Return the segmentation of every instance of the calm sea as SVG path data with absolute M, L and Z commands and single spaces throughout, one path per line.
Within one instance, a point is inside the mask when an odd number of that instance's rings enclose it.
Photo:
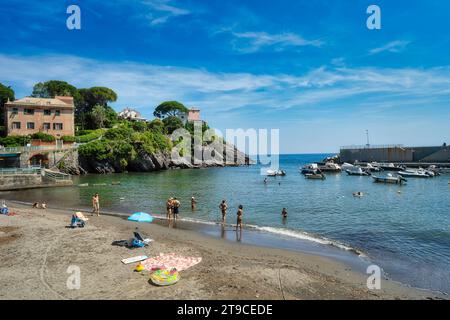
M 271 234 L 273 239 L 280 238 L 294 246 L 297 239 L 321 244 L 334 243 L 337 251 L 352 248 L 361 251 L 371 261 L 379 265 L 393 279 L 421 288 L 450 292 L 450 211 L 449 206 L 450 174 L 430 179 L 409 179 L 405 186 L 375 184 L 370 177 L 357 177 L 344 174 L 328 174 L 326 180 L 306 180 L 298 170 L 304 164 L 322 160 L 327 154 L 310 155 L 281 155 L 280 167 L 288 173 L 283 177 L 270 178 L 267 184 L 263 184 L 264 177 L 260 175 L 260 166 L 180 170 L 174 170 L 151 173 L 131 173 L 107 175 L 89 175 L 74 178 L 76 186 L 67 188 L 39 189 L 8 193 L 0 196 L 30 202 L 46 200 L 49 205 L 64 207 L 89 207 L 93 192 L 100 192 L 102 207 L 108 210 L 126 212 L 142 211 L 164 215 L 165 201 L 170 196 L 177 196 L 182 201 L 181 216 L 194 221 L 215 222 L 220 220 L 219 204 L 222 199 L 227 199 L 230 208 L 228 222 L 235 222 L 235 213 L 239 204 L 244 205 L 244 222 L 252 229 Z M 192 212 L 190 206 L 191 195 L 198 200 L 197 210 Z M 281 209 L 287 207 L 288 217 L 286 221 L 281 220 Z M 362 191 L 366 196 L 357 199 L 351 195 L 356 191 Z M 115 181 L 120 181 L 121 185 L 110 185 Z M 78 185 L 89 183 L 87 187 Z

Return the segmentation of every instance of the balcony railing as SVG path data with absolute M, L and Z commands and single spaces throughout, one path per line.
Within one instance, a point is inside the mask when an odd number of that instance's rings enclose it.
M 74 144 L 70 145 L 54 145 L 36 146 L 32 146 L 10 147 L 0 147 L 0 154 L 13 153 L 31 152 L 34 151 L 43 151 L 64 150 L 68 150 L 73 149 L 77 147 L 77 144 Z
M 386 144 L 388 145 L 361 145 L 343 146 L 339 148 L 342 150 L 346 150 L 365 149 L 379 149 L 398 148 L 405 148 L 404 145 L 400 144 L 390 144 L 392 145 Z
M 30 167 L 28 168 L 0 168 L 0 176 L 9 175 L 40 175 L 41 173 L 41 167 Z

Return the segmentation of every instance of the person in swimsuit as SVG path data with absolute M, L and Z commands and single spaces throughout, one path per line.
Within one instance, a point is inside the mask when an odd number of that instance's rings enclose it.
M 237 218 L 236 231 L 237 231 L 239 227 L 240 229 L 241 231 L 242 229 L 242 222 L 243 210 L 243 206 L 241 205 L 239 205 L 237 213 Z
M 197 202 L 194 196 L 192 196 L 191 199 L 191 207 L 192 211 L 195 211 Z
M 288 213 L 286 208 L 283 208 L 282 210 L 282 214 L 281 212 L 283 218 L 285 219 L 286 217 L 287 219 Z
M 97 193 L 96 192 L 92 198 L 93 213 L 96 213 L 98 217 L 100 215 L 99 212 L 99 194 Z
M 172 198 L 169 198 L 166 203 L 166 217 L 167 219 L 171 219 L 172 215 Z
M 222 222 L 225 222 L 226 215 L 228 206 L 227 205 L 226 200 L 222 200 L 222 201 L 219 206 L 220 209 L 222 214 Z
M 179 211 L 180 204 L 181 205 L 179 200 L 176 198 L 174 198 L 172 204 L 172 209 L 175 221 L 178 217 Z

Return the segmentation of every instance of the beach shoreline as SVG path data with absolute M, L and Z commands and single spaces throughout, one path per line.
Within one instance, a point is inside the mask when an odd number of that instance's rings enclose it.
M 312 254 L 232 242 L 202 234 L 197 231 L 166 227 L 160 224 L 137 224 L 116 216 L 106 215 L 90 217 L 86 229 L 67 229 L 73 211 L 50 208 L 45 210 L 32 208 L 28 205 L 9 202 L 10 209 L 18 214 L 14 216 L 0 216 L 0 271 L 2 275 L 0 282 L 0 299 L 295 299 L 441 299 L 446 297 L 438 293 L 413 288 L 381 278 L 381 290 L 368 290 L 366 284 L 367 276 L 345 264 L 332 259 Z M 121 259 L 139 255 L 155 256 L 161 253 L 174 252 L 183 255 L 203 257 L 201 263 L 181 272 L 181 280 L 176 285 L 164 288 L 152 286 L 148 282 L 148 274 L 133 272 L 134 264 L 128 265 L 121 264 Z M 132 250 L 111 245 L 112 241 L 130 238 L 136 226 L 145 234 L 155 240 L 149 247 Z M 79 266 L 81 273 L 81 286 L 79 290 L 68 290 L 66 284 L 68 276 L 67 269 L 71 265 Z

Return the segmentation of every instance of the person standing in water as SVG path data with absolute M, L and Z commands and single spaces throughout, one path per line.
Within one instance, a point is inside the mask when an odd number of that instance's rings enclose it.
M 222 214 L 222 222 L 225 222 L 226 215 L 228 206 L 227 205 L 226 200 L 222 200 L 222 201 L 219 206 L 220 209 Z
M 95 193 L 92 198 L 93 213 L 97 214 L 98 217 L 100 215 L 99 212 L 100 209 L 99 208 L 100 204 L 99 206 L 99 194 L 97 193 Z
M 179 212 L 179 208 L 181 205 L 180 201 L 176 198 L 174 198 L 172 202 L 172 207 L 174 218 L 175 221 L 178 217 Z
M 243 210 L 243 206 L 241 205 L 239 205 L 237 213 L 237 218 L 236 231 L 237 231 L 239 227 L 242 232 L 242 222 Z
M 287 210 L 288 209 L 284 208 L 283 207 L 282 212 L 281 214 L 283 219 L 287 218 L 288 214 Z
M 172 215 L 172 198 L 169 198 L 166 203 L 166 217 L 167 219 L 171 219 Z
M 195 211 L 197 202 L 194 196 L 192 196 L 191 199 L 191 207 L 192 211 Z

